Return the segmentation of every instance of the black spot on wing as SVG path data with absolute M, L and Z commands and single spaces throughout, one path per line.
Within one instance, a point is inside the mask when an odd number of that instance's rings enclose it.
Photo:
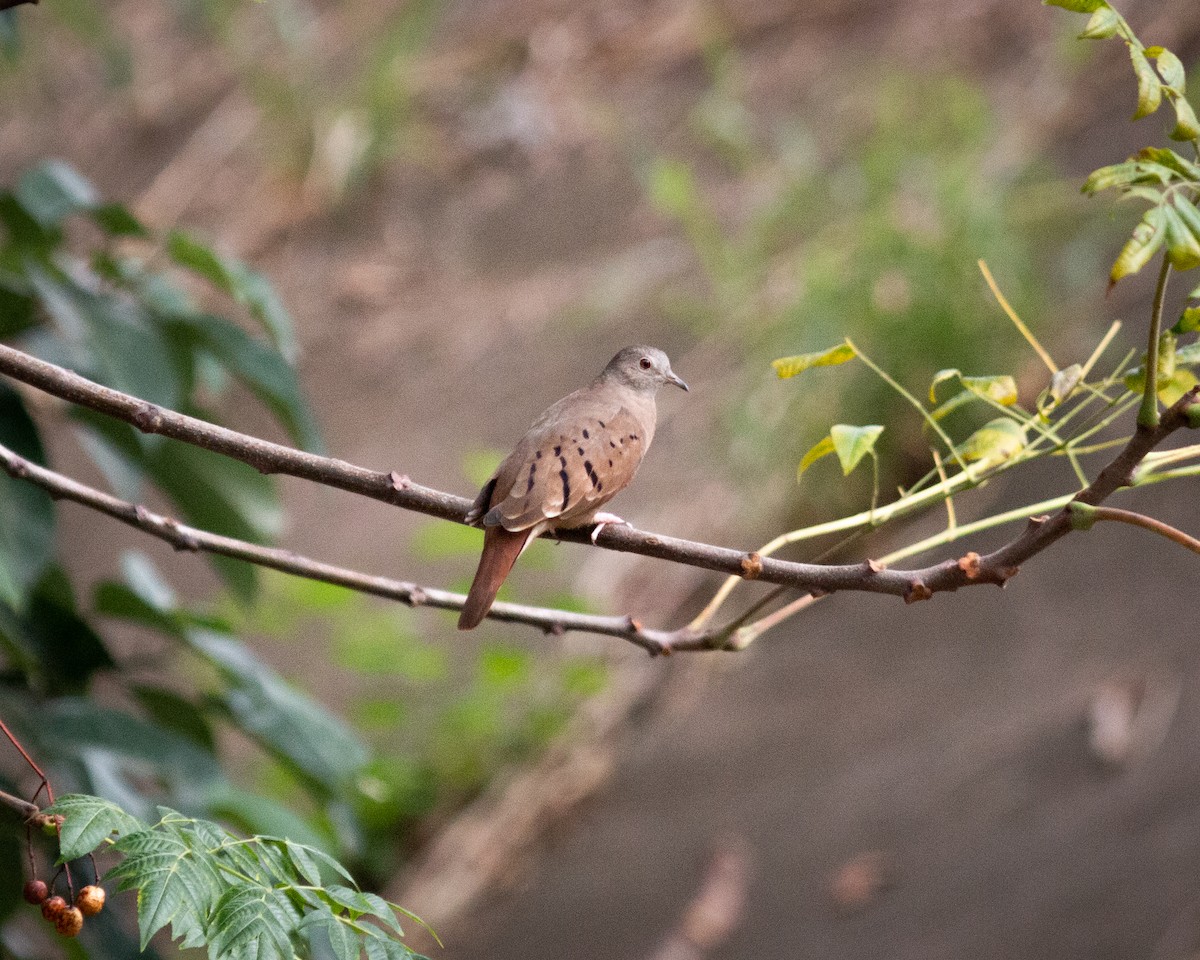
M 565 468 L 560 470 L 560 476 L 562 483 L 563 492 L 562 499 L 562 506 L 565 511 L 569 503 L 570 495 L 570 484 L 567 470 Z
M 591 462 L 589 460 L 585 460 L 583 465 L 593 488 L 600 489 L 600 482 Z
M 590 435 L 589 431 L 585 428 L 582 432 L 584 439 L 590 439 Z

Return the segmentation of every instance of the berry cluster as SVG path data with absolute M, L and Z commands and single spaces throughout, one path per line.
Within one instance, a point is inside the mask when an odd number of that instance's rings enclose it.
M 56 895 L 51 896 L 47 884 L 41 880 L 29 880 L 23 888 L 23 897 L 31 905 L 40 905 L 43 917 L 55 926 L 56 930 L 65 937 L 76 937 L 81 930 L 86 916 L 94 916 L 103 910 L 105 900 L 105 890 L 97 884 L 83 887 L 75 898 L 75 904 L 71 907 L 63 897 Z

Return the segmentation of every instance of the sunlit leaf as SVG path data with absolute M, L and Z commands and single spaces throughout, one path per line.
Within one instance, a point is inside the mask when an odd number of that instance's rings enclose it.
M 1105 39 L 1113 36 L 1117 33 L 1120 23 L 1120 16 L 1110 7 L 1104 5 L 1094 11 L 1083 32 L 1079 35 L 1079 39 Z
M 1177 141 L 1192 141 L 1200 138 L 1200 121 L 1190 103 L 1182 96 L 1177 96 L 1172 101 L 1176 116 L 1176 122 L 1169 134 L 1170 138 Z
M 1026 441 L 1026 434 L 1024 426 L 1009 418 L 1003 417 L 992 420 L 969 437 L 958 449 L 959 455 L 969 462 L 977 462 L 985 466 L 995 465 L 1009 459 L 1024 448 Z
M 1200 306 L 1194 306 L 1185 308 L 1178 323 L 1172 329 L 1177 333 L 1193 332 L 1200 330 Z
M 1138 103 L 1133 119 L 1138 119 L 1153 113 L 1160 107 L 1163 93 L 1162 84 L 1157 74 L 1140 48 L 1131 43 L 1128 48 L 1138 86 Z
M 771 362 L 780 379 L 791 378 L 811 368 L 843 364 L 857 356 L 854 347 L 848 343 L 844 342 L 823 351 L 779 358 Z
M 806 451 L 799 464 L 797 470 L 797 480 L 799 480 L 811 465 L 825 456 L 834 453 L 835 449 L 832 438 L 828 434 Z
M 830 436 L 835 451 L 841 464 L 844 476 L 848 476 L 867 454 L 874 456 L 874 445 L 885 427 L 878 425 L 859 426 L 839 424 L 831 427 Z
M 1155 61 L 1158 72 L 1164 84 L 1180 94 L 1185 93 L 1186 79 L 1186 71 L 1182 63 L 1174 53 L 1162 47 L 1153 47 L 1146 50 L 1147 56 Z
M 1100 9 L 1108 6 L 1106 0 L 1042 0 L 1047 5 L 1054 6 L 1074 12 L 1085 13 L 1092 13 Z
M 1111 269 L 1109 283 L 1110 287 L 1120 280 L 1141 270 L 1163 244 L 1166 238 L 1165 219 L 1162 206 L 1147 211 L 1120 252 Z
M 1176 194 L 1176 205 L 1162 208 L 1165 221 L 1167 255 L 1173 267 L 1177 270 L 1184 271 L 1200 265 L 1200 233 L 1193 233 L 1189 224 L 1185 222 L 1183 214 L 1178 205 L 1181 202 L 1189 213 L 1194 214 L 1196 210 L 1185 200 Z

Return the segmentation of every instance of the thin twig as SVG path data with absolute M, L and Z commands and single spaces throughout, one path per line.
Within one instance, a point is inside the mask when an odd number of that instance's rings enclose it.
M 994 296 L 1002 309 L 1042 360 L 1052 374 L 1057 373 L 1059 369 L 1049 354 L 1017 314 L 999 288 L 991 273 L 986 261 L 979 259 L 978 266 Z
M 1081 527 L 1087 528 L 1097 521 L 1106 521 L 1119 522 L 1140 527 L 1155 533 L 1195 553 L 1200 554 L 1200 540 L 1193 537 L 1157 519 L 1132 511 L 1110 507 L 1100 507 L 1080 508 L 1076 506 L 1073 511 L 1079 516 Z

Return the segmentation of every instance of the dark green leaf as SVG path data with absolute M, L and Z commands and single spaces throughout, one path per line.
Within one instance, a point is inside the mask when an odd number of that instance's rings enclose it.
M 25 481 L 12 478 L 0 471 L 0 601 L 20 611 L 25 608 L 29 591 L 45 571 L 53 555 L 56 514 L 54 505 L 47 493 Z M 38 432 L 17 393 L 0 382 L 0 443 L 28 460 L 44 465 L 45 459 Z
M 44 227 L 23 208 L 12 193 L 0 191 L 0 222 L 4 227 L 10 242 L 19 252 L 30 255 L 45 256 L 48 251 L 61 242 L 62 234 L 61 229 L 56 227 Z
M 286 360 L 294 362 L 297 349 L 291 317 L 267 279 L 236 258 L 223 256 L 194 238 L 179 231 L 174 231 L 168 236 L 167 250 L 175 262 L 199 274 L 247 308 L 262 325 Z
M 20 179 L 14 192 L 16 200 L 27 213 L 43 227 L 57 227 L 69 216 L 77 212 L 89 210 L 97 204 L 98 199 L 92 185 L 66 163 L 54 160 L 46 162 L 24 174 Z
M 176 692 L 162 687 L 147 685 L 133 685 L 132 691 L 140 705 L 153 720 L 166 730 L 172 731 L 192 741 L 202 749 L 214 754 L 216 745 L 213 732 L 203 712 L 195 703 Z
M 129 835 L 146 828 L 143 823 L 111 802 L 95 796 L 68 794 L 58 798 L 55 804 L 45 810 L 46 814 L 61 815 L 65 818 L 60 831 L 60 855 L 65 860 L 76 859 L 96 849 L 101 843 L 115 835 Z
M 174 318 L 174 323 L 185 330 L 195 343 L 208 350 L 232 373 L 244 382 L 275 415 L 285 427 L 294 441 L 305 449 L 316 452 L 323 448 L 316 423 L 302 395 L 296 373 L 279 352 L 249 336 L 238 327 L 217 316 L 191 314 Z
M 90 212 L 91 219 L 102 229 L 111 236 L 131 236 L 145 238 L 150 236 L 149 230 L 125 207 L 119 204 L 105 204 L 93 208 Z
M 0 274 L 0 341 L 7 340 L 35 325 L 37 321 L 35 309 L 35 302 L 26 284 L 11 277 Z
M 1138 152 L 1139 164 L 1151 167 L 1165 168 L 1180 179 L 1192 182 L 1200 182 L 1200 166 L 1168 148 L 1154 147 L 1147 147 Z
M 353 731 L 318 704 L 289 685 L 244 647 L 231 638 L 207 631 L 195 630 L 188 635 L 191 646 L 221 672 L 229 687 L 220 698 L 225 709 L 244 731 L 307 779 L 314 788 L 323 792 L 335 793 L 346 788 L 369 758 L 369 751 Z

